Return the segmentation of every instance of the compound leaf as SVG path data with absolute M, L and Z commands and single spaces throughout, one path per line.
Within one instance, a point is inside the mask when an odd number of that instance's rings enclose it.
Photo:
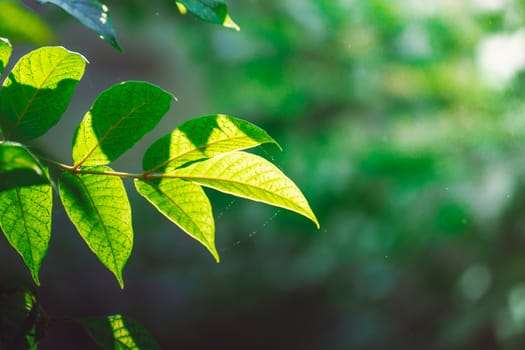
M 3 37 L 8 37 L 14 42 L 21 42 L 39 45 L 47 44 L 53 40 L 54 34 L 47 24 L 36 14 L 25 7 L 21 5 L 19 1 L 4 0 L 0 0 L 0 32 Z
M 155 350 L 160 349 L 159 345 L 149 332 L 137 321 L 125 318 L 121 315 L 116 315 L 111 316 L 88 318 L 83 318 L 77 320 L 82 326 L 91 338 L 104 350 Z
M 38 273 L 43 259 L 47 251 L 51 233 L 52 191 L 52 186 L 48 183 L 23 187 L 18 187 L 0 192 L 0 226 L 6 237 L 9 242 L 22 257 L 29 269 L 36 284 L 39 284 Z
M 76 174 L 65 172 L 59 178 L 59 194 L 64 207 L 69 217 L 88 246 L 105 266 L 115 275 L 121 287 L 123 287 L 122 271 L 131 253 L 133 242 L 133 232 L 131 218 L 131 209 L 122 180 L 118 177 L 89 173 Z M 87 173 L 91 170 L 95 172 L 112 171 L 109 167 L 83 168 Z
M 278 145 L 264 130 L 246 121 L 225 115 L 210 115 L 187 121 L 172 132 L 160 138 L 148 148 L 143 158 L 143 169 L 148 172 L 169 172 L 187 163 L 198 160 L 210 158 L 222 153 L 255 147 L 264 143 L 274 143 Z
M 22 57 L 17 63 L 4 82 L 3 87 L 0 91 L 0 123 L 3 130 L 8 136 L 14 132 L 20 133 L 26 137 L 32 139 L 42 135 L 58 122 L 68 105 L 77 84 L 84 72 L 86 61 L 82 55 L 69 51 L 62 47 L 45 47 L 33 51 Z
M 219 258 L 215 245 L 215 228 L 211 205 L 201 186 L 194 183 L 178 179 L 171 178 L 163 179 L 153 178 L 155 179 L 135 180 L 135 186 L 139 194 L 145 198 L 159 210 L 165 216 L 206 247 L 218 262 Z
M 186 14 L 188 10 L 190 12 L 199 18 L 205 21 L 217 24 L 220 24 L 226 27 L 234 29 L 238 31 L 240 30 L 239 26 L 235 23 L 229 15 L 226 4 L 220 0 L 177 0 L 176 4 L 181 14 Z
M 109 164 L 130 148 L 148 132 L 153 129 L 167 112 L 174 97 L 157 86 L 144 82 L 125 82 L 114 86 L 100 94 L 82 121 L 77 130 L 73 142 L 73 159 L 76 166 L 89 166 Z
M 99 1 L 95 0 L 36 0 L 41 3 L 52 3 L 60 7 L 81 22 L 85 26 L 94 31 L 102 38 L 118 50 L 122 51 L 117 42 L 115 32 L 108 12 L 109 10 L 107 6 Z
M 18 143 L 9 142 L 0 142 L 0 191 L 18 187 L 49 183 L 46 172 L 43 166 L 31 152 L 24 146 Z
M 210 159 L 195 163 L 178 169 L 166 176 L 180 178 L 193 181 L 199 184 L 227 193 L 291 210 L 296 212 L 312 220 L 319 229 L 319 224 L 306 199 L 296 185 L 274 165 L 263 158 L 256 155 L 243 152 L 232 152 L 222 154 Z
M 0 76 L 7 65 L 12 52 L 12 47 L 10 43 L 7 39 L 3 38 L 0 37 Z

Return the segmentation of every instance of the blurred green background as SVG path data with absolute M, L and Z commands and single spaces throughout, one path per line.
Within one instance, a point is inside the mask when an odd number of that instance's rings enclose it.
M 82 53 L 90 62 L 72 103 L 60 125 L 38 141 L 60 160 L 69 163 L 72 134 L 96 95 L 122 80 L 148 80 L 175 94 L 179 99 L 160 126 L 114 166 L 120 170 L 139 171 L 142 153 L 151 142 L 189 118 L 218 112 L 246 119 L 264 128 L 285 148 L 261 147 L 255 151 L 278 164 L 302 189 L 321 222 L 321 230 L 294 213 L 209 191 L 214 207 L 221 264 L 216 265 L 205 249 L 168 222 L 130 189 L 136 235 L 134 251 L 124 274 L 126 288 L 122 290 L 81 241 L 61 208 L 55 211 L 52 244 L 42 267 L 40 297 L 45 310 L 53 316 L 93 316 L 120 313 L 143 323 L 166 349 L 516 349 L 525 348 L 525 50 L 525 0 L 397 0 L 263 0 L 228 0 L 230 14 L 241 28 L 240 33 L 178 14 L 172 1 L 107 1 L 124 56 L 56 8 L 35 6 L 56 33 L 51 42 Z M 58 319 L 51 322 L 41 349 L 90 349 L 94 346 L 76 328 Z M 19 275 L 31 280 L 20 258 L 2 237 L 0 241 L 0 276 Z M 12 39 L 19 57 L 32 47 Z

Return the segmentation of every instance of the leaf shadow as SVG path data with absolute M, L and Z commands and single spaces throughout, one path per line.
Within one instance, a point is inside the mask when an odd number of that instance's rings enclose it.
M 66 110 L 73 95 L 79 80 L 69 78 L 60 80 L 54 88 L 38 88 L 28 84 L 24 84 L 17 81 L 12 71 L 3 83 L 8 86 L 3 86 L 0 90 L 0 126 L 7 137 L 11 139 L 17 139 L 23 141 L 27 139 L 33 139 L 41 136 L 58 123 L 63 114 Z

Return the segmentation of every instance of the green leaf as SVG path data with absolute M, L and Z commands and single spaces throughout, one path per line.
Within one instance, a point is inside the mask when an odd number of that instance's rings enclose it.
M 131 253 L 133 242 L 133 232 L 131 218 L 131 210 L 127 195 L 122 181 L 119 177 L 96 174 L 74 174 L 65 171 L 59 178 L 59 194 L 64 207 L 69 217 L 88 246 L 105 266 L 115 275 L 121 287 L 123 287 L 122 271 Z M 96 172 L 113 171 L 108 167 L 97 167 L 93 168 L 84 168 L 83 171 L 87 172 L 91 171 Z
M 51 234 L 52 188 L 50 184 L 43 184 L 14 188 L 0 192 L 0 227 L 9 242 L 22 257 L 25 263 L 29 269 L 36 284 L 39 284 L 38 273 L 43 259 L 47 251 Z
M 0 35 L 10 38 L 13 42 L 21 42 L 42 45 L 49 43 L 53 40 L 54 34 L 46 23 L 37 15 L 23 6 L 18 1 L 0 0 Z
M 0 142 L 0 191 L 11 189 L 17 187 L 49 183 L 46 172 L 43 166 L 38 160 L 26 147 L 21 144 L 13 142 Z
M 39 304 L 38 298 L 33 289 L 27 282 L 16 279 L 3 280 L 0 286 L 0 349 L 25 349 L 30 350 L 37 349 L 37 344 L 44 336 L 46 321 L 45 315 Z
M 222 25 L 226 27 L 234 29 L 238 31 L 240 30 L 239 26 L 232 20 L 228 13 L 227 5 L 221 0 L 180 0 L 175 2 L 182 15 L 188 11 L 204 21 Z
M 135 182 L 135 186 L 139 194 L 145 198 L 159 210 L 160 212 L 208 249 L 218 263 L 219 257 L 215 245 L 215 228 L 211 204 L 202 187 L 194 183 L 178 179 L 160 179 L 137 180 Z
M 56 124 L 66 109 L 77 85 L 84 72 L 86 61 L 82 55 L 67 50 L 61 47 L 44 47 L 31 52 L 20 59 L 4 82 L 3 87 L 0 91 L 0 125 L 8 137 L 14 132 L 18 132 L 31 139 L 42 135 Z
M 169 109 L 173 96 L 155 85 L 143 82 L 126 82 L 114 86 L 100 94 L 89 111 L 84 118 L 76 132 L 73 142 L 73 159 L 76 166 L 89 166 L 109 164 L 130 148 L 148 132 L 154 128 Z
M 85 26 L 97 33 L 100 37 L 106 41 L 119 51 L 123 51 L 117 43 L 115 32 L 109 15 L 109 10 L 106 5 L 96 0 L 36 0 L 41 3 L 52 3 L 60 7 L 81 22 Z
M 264 130 L 246 121 L 224 115 L 210 115 L 187 121 L 172 132 L 162 137 L 149 147 L 143 158 L 143 169 L 148 172 L 169 172 L 185 164 L 198 160 L 210 158 L 222 153 L 255 147 L 264 143 L 274 143 L 278 146 L 277 142 L 270 137 Z
M 155 350 L 160 349 L 159 345 L 149 332 L 139 323 L 136 321 L 125 318 L 120 315 L 115 315 L 104 317 L 83 318 L 77 320 L 83 327 L 92 339 L 104 350 Z
M 7 65 L 12 51 L 12 47 L 10 43 L 7 39 L 3 38 L 0 37 L 0 76 Z
M 312 220 L 319 229 L 319 224 L 307 201 L 296 185 L 275 166 L 263 158 L 255 155 L 243 152 L 233 152 L 222 154 L 210 159 L 192 164 L 186 167 L 180 168 L 165 176 L 190 180 L 202 185 L 227 193 L 291 210 L 296 212 Z

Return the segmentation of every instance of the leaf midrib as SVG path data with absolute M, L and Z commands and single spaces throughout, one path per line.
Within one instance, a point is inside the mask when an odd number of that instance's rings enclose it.
M 190 150 L 173 157 L 167 160 L 153 168 L 147 171 L 146 174 L 150 174 L 155 172 L 162 167 L 166 166 L 170 163 L 179 159 L 191 153 L 225 141 L 233 141 L 237 139 L 243 139 L 245 138 L 253 140 L 254 139 L 247 135 L 243 135 L 245 136 L 240 136 L 229 138 L 222 139 L 217 141 L 198 146 Z M 263 143 L 263 142 L 256 141 L 258 144 L 251 147 L 244 147 L 236 150 L 241 150 L 254 147 Z M 272 142 L 271 140 L 267 142 Z
M 17 201 L 20 209 L 20 212 L 22 219 L 24 227 L 24 231 L 27 241 L 29 244 L 30 255 L 31 261 L 31 271 L 33 274 L 33 270 L 35 266 L 35 262 L 34 251 L 32 245 L 26 218 L 25 213 L 20 195 L 20 191 L 19 188 L 15 188 L 16 193 L 17 197 Z
M 100 213 L 97 206 L 96 206 L 93 198 L 90 193 L 88 188 L 81 177 L 74 175 L 80 182 L 85 191 L 96 214 L 103 229 L 105 236 L 106 239 L 109 244 L 109 245 L 111 252 L 111 256 L 112 256 L 115 269 L 118 269 L 118 266 L 117 261 L 111 240 L 108 231 Z M 86 239 L 88 238 L 87 236 Z
M 210 181 L 223 182 L 240 185 L 255 189 L 275 196 L 287 202 L 293 202 L 281 195 L 258 186 L 239 181 L 232 180 L 230 179 L 200 176 L 173 175 L 166 174 L 164 177 L 185 179 L 189 180 L 194 181 L 204 186 L 213 188 L 215 187 L 205 183 L 201 183 L 197 180 L 206 180 Z M 224 191 L 231 194 L 240 195 L 236 192 L 225 190 Z M 274 205 L 275 204 L 260 199 L 256 199 L 259 201 L 270 204 Z M 241 194 L 241 196 L 245 198 L 252 199 L 250 197 Z
M 14 127 L 18 127 L 22 120 L 25 115 L 41 90 L 43 85 L 48 81 L 51 76 L 66 59 L 67 61 L 68 57 L 64 56 L 53 68 L 46 76 L 42 81 L 34 93 L 29 100 L 21 114 L 17 117 L 17 121 Z
M 79 167 L 94 153 L 96 149 L 100 147 L 101 145 L 106 139 L 110 134 L 115 129 L 125 120 L 141 108 L 150 103 L 161 97 L 160 94 L 151 99 L 143 102 L 143 103 L 135 107 L 125 115 L 121 116 L 119 120 L 106 131 L 106 132 L 90 150 L 86 154 L 74 167 L 76 169 Z M 91 115 L 92 119 L 93 122 L 93 115 Z
M 175 206 L 182 212 L 185 214 L 185 215 L 190 221 L 199 231 L 200 232 L 202 237 L 206 237 L 205 236 L 202 231 L 199 227 L 197 223 L 187 214 L 185 210 L 184 210 L 164 191 L 158 186 L 154 184 L 149 180 L 145 180 L 142 181 L 144 181 L 150 185 L 171 202 Z M 206 239 L 207 243 L 212 243 L 214 242 L 210 242 Z M 174 222 L 179 226 L 180 226 L 178 222 Z M 181 227 L 183 230 L 187 232 L 186 229 L 185 229 Z M 187 233 L 191 235 L 189 232 Z

